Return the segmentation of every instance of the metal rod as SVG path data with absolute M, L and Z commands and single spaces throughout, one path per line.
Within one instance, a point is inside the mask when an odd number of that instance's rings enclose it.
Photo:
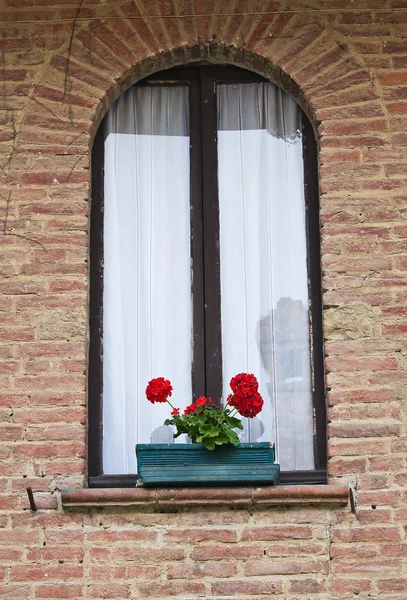
M 33 492 L 31 487 L 26 488 L 31 510 L 34 512 L 38 509 L 37 508 L 34 498 Z

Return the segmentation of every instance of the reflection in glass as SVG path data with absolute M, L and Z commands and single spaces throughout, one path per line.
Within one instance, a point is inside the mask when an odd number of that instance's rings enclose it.
M 306 233 L 300 109 L 288 95 L 271 83 L 218 85 L 218 145 L 219 185 L 223 379 L 225 396 L 232 375 L 239 372 L 253 372 L 258 378 L 266 406 L 255 422 L 248 420 L 245 439 L 249 441 L 270 440 L 276 442 L 277 456 L 283 470 L 313 469 L 313 420 L 310 366 Z

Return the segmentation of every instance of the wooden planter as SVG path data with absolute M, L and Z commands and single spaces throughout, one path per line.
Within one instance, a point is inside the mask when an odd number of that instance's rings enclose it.
M 274 463 L 275 457 L 274 444 L 267 442 L 243 443 L 236 447 L 224 445 L 209 451 L 201 444 L 136 444 L 136 450 L 138 469 L 138 486 L 166 487 L 181 486 L 234 485 L 277 485 L 279 481 L 280 469 L 279 465 Z

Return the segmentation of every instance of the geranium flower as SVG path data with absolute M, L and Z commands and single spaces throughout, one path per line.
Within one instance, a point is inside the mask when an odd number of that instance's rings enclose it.
M 229 402 L 230 405 L 236 408 L 239 413 L 244 417 L 253 418 L 262 410 L 264 402 L 260 394 L 257 391 L 250 395 L 245 395 L 240 392 L 233 395 Z
M 201 406 L 206 404 L 207 400 L 207 398 L 203 396 L 202 396 L 198 398 L 195 403 L 196 407 Z
M 174 408 L 172 412 L 171 413 L 172 416 L 175 416 L 180 414 L 180 409 L 178 408 Z
M 196 411 L 197 407 L 196 403 L 192 403 L 192 404 L 187 406 L 184 411 L 185 416 L 186 415 Z
M 168 398 L 172 395 L 172 390 L 173 390 L 171 382 L 163 377 L 159 377 L 151 380 L 148 384 L 146 388 L 146 396 L 149 401 L 153 404 L 157 402 L 162 403 L 166 402 Z
M 234 394 L 241 393 L 245 395 L 250 395 L 258 391 L 258 382 L 256 377 L 253 374 L 241 373 L 236 375 L 232 378 L 230 382 L 230 386 Z

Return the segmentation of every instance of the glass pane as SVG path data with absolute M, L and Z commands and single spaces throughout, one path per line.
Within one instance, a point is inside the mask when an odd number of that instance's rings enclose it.
M 172 430 L 161 425 L 170 412 L 168 404 L 151 405 L 145 397 L 145 388 L 150 378 L 162 376 L 171 379 L 176 405 L 182 407 L 190 403 L 192 354 L 190 256 L 189 137 L 188 88 L 184 86 L 143 87 L 133 87 L 122 95 L 107 114 L 105 146 L 104 251 L 103 330 L 103 471 L 107 474 L 136 472 L 134 444 L 172 441 Z
M 218 139 L 222 328 L 222 343 L 224 395 L 228 394 L 230 377 L 239 372 L 252 372 L 258 377 L 265 406 L 258 418 L 247 421 L 243 439 L 247 441 L 272 441 L 276 443 L 277 456 L 283 470 L 313 469 L 313 412 L 312 408 L 305 210 L 300 110 L 292 99 L 272 83 L 218 85 Z

